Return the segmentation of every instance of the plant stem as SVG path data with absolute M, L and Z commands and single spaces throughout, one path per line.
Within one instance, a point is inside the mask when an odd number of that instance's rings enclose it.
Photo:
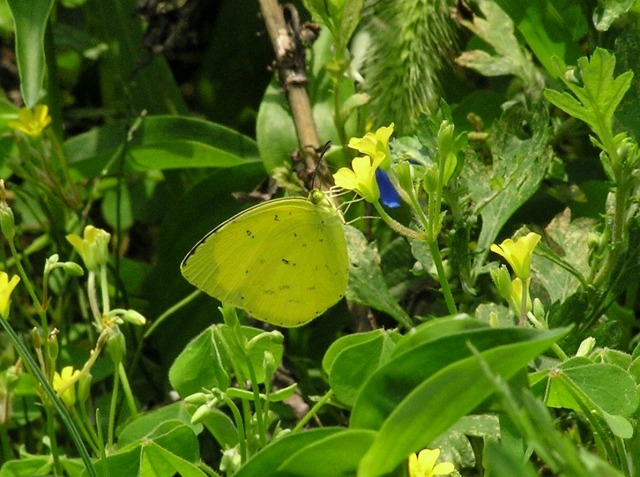
M 431 241 L 429 244 L 431 254 L 435 264 L 442 290 L 449 313 L 453 315 L 458 313 L 458 312 L 444 268 L 441 257 L 438 245 L 436 241 Z
M 125 369 L 121 361 L 118 365 L 117 371 L 120 376 L 121 381 L 124 394 L 131 414 L 135 418 L 138 414 L 138 410 L 135 401 L 128 379 Z
M 114 375 L 114 379 L 113 390 L 111 398 L 109 419 L 108 424 L 107 442 L 107 446 L 110 450 L 113 446 L 115 427 L 115 417 L 117 409 L 117 405 L 119 388 L 119 374 L 116 368 Z
M 297 423 L 292 432 L 296 432 L 301 430 L 317 413 L 332 397 L 334 393 L 332 389 L 329 389 L 325 395 L 313 406 L 301 420 Z

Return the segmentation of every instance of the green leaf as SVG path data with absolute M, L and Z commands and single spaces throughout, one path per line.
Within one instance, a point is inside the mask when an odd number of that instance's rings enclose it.
M 332 427 L 310 429 L 306 431 L 287 434 L 273 441 L 254 456 L 238 470 L 234 477 L 253 477 L 257 476 L 266 477 L 281 475 L 278 470 L 280 466 L 286 459 L 308 446 L 321 441 L 333 435 L 344 432 L 344 428 Z
M 140 440 L 153 433 L 161 423 L 172 420 L 181 422 L 192 429 L 194 434 L 198 434 L 202 429 L 201 424 L 191 425 L 191 417 L 186 408 L 186 403 L 183 401 L 179 401 L 143 414 L 136 419 L 130 422 L 118 432 L 118 443 L 119 447 L 126 446 Z
M 625 418 L 632 415 L 638 407 L 638 396 L 635 382 L 629 373 L 616 365 L 602 363 L 585 365 L 565 367 L 561 366 L 550 371 L 548 391 L 546 404 L 551 407 L 559 407 L 571 409 L 583 413 L 596 413 L 603 417 L 614 434 L 622 438 L 630 438 L 634 432 L 631 426 Z
M 134 133 L 127 147 L 127 159 L 125 163 L 125 171 L 139 171 L 202 167 L 227 168 L 250 162 L 259 162 L 259 155 L 256 143 L 249 138 L 222 125 L 194 118 L 174 116 L 147 116 Z M 130 125 L 125 121 L 118 121 L 75 136 L 64 143 L 64 151 L 71 167 L 82 172 L 85 177 L 94 177 L 99 175 L 121 145 L 127 141 L 127 132 Z
M 115 453 L 104 459 L 97 461 L 95 466 L 99 476 L 148 475 L 140 472 L 141 465 L 148 465 L 143 462 L 144 447 L 152 443 L 163 448 L 174 456 L 187 462 L 195 463 L 200 458 L 197 437 L 190 428 L 180 421 L 176 420 L 170 420 L 162 423 L 141 439 L 121 448 Z M 174 471 L 163 475 L 175 475 Z M 157 464 L 163 465 L 161 461 Z
M 468 359 L 474 355 L 466 344 L 470 343 L 480 352 L 499 347 L 507 347 L 511 343 L 534 341 L 547 335 L 536 331 L 516 328 L 491 328 L 474 320 L 469 319 L 469 326 L 458 327 L 446 322 L 455 320 L 445 320 L 438 326 L 429 322 L 415 328 L 415 333 L 406 334 L 397 344 L 397 350 L 391 360 L 377 370 L 367 381 L 361 391 L 352 412 L 350 426 L 356 428 L 378 429 L 393 412 L 400 403 L 417 387 L 431 378 L 445 368 Z M 405 345 L 404 340 L 411 340 L 410 345 Z M 560 333 L 556 330 L 552 335 Z
M 589 233 L 595 229 L 596 225 L 595 220 L 588 218 L 579 218 L 572 221 L 570 209 L 566 209 L 552 220 L 546 228 L 543 242 L 539 243 L 531 262 L 533 271 L 535 275 L 534 283 L 542 285 L 549 295 L 551 303 L 563 301 L 576 292 L 581 282 L 586 283 L 584 277 L 588 275 L 590 269 L 588 261 L 590 254 L 588 243 Z M 546 245 L 547 241 L 551 246 Z
M 530 57 L 525 54 L 514 33 L 514 26 L 512 21 L 496 3 L 485 0 L 480 0 L 479 6 L 484 18 L 475 15 L 472 22 L 465 21 L 461 23 L 494 48 L 496 54 L 494 55 L 482 50 L 476 50 L 464 52 L 455 60 L 458 64 L 473 69 L 486 76 L 515 75 L 522 79 L 527 88 L 535 87 L 540 82 L 535 67 Z
M 376 433 L 368 430 L 361 430 L 345 429 L 341 432 L 336 433 L 314 442 L 297 451 L 282 463 L 278 470 L 280 475 L 287 475 L 301 477 L 340 477 L 350 475 L 355 475 L 360 460 L 374 440 Z
M 528 111 L 521 105 L 514 105 L 506 111 L 493 129 L 492 152 L 493 162 L 492 166 L 486 166 L 476 159 L 467 158 L 461 176 L 464 186 L 468 187 L 472 199 L 475 203 L 475 213 L 479 213 L 482 219 L 482 226 L 477 245 L 477 252 L 473 266 L 473 274 L 475 278 L 483 271 L 490 245 L 494 243 L 502 227 L 516 211 L 523 204 L 537 191 L 552 157 L 552 151 L 549 147 L 548 113 L 543 109 Z M 528 128 L 528 133 L 523 128 Z
M 581 51 L 579 42 L 588 31 L 588 25 L 580 6 L 572 3 L 571 0 L 558 1 L 542 0 L 535 0 L 523 2 L 508 0 L 497 0 L 496 3 L 509 15 L 529 46 L 543 66 L 550 72 L 554 71 L 552 57 L 562 58 L 565 62 L 572 63 L 581 55 Z
M 470 347 L 475 347 L 493 372 L 509 380 L 528 363 L 569 331 L 564 329 L 543 332 L 523 329 L 492 329 L 493 336 L 482 330 L 467 333 L 466 339 L 457 345 L 466 350 L 467 357 L 446 337 L 396 357 L 372 375 L 361 392 L 352 413 L 352 427 L 380 428 L 377 438 L 360 463 L 358 475 L 365 477 L 382 475 L 393 470 L 412 452 L 418 451 L 450 427 L 459 419 L 474 409 L 493 393 L 490 379 L 483 371 L 483 365 L 477 356 L 471 354 Z M 432 361 L 443 362 L 439 355 L 449 353 L 458 355 L 451 362 L 433 369 Z M 428 350 L 436 349 L 439 354 L 431 354 Z M 402 391 L 409 389 L 408 394 L 402 396 Z M 511 339 L 503 340 L 506 333 Z M 425 373 L 423 368 L 431 368 Z
M 577 62 L 582 82 L 582 86 L 566 80 L 563 70 L 559 72 L 565 84 L 576 97 L 565 92 L 561 93 L 554 90 L 545 89 L 545 98 L 555 105 L 569 114 L 587 123 L 601 141 L 605 138 L 612 136 L 612 121 L 614 113 L 631 84 L 633 73 L 628 71 L 614 78 L 614 71 L 616 62 L 615 57 L 606 50 L 598 47 L 589 59 L 585 57 L 580 58 Z
M 209 389 L 215 387 L 226 389 L 230 384 L 230 378 L 224 366 L 221 355 L 213 339 L 214 327 L 212 326 L 203 331 L 187 345 L 174 362 L 169 371 L 169 379 L 174 389 L 183 397 L 200 391 L 204 388 Z
M 178 456 L 165 448 L 160 446 L 153 441 L 142 446 L 139 471 L 139 475 L 147 477 L 157 477 L 172 476 L 177 474 L 183 477 L 198 477 L 207 475 L 194 464 Z
M 39 99 L 46 70 L 46 63 L 44 45 L 44 38 L 48 19 L 55 0 L 7 0 L 13 16 L 14 21 L 17 64 L 20 77 L 20 89 L 26 107 L 31 108 L 35 106 Z
M 222 411 L 217 409 L 211 409 L 202 422 L 202 423 L 212 435 L 220 445 L 223 448 L 232 448 L 238 444 L 240 437 L 237 429 L 234 423 L 229 416 Z
M 349 250 L 350 266 L 349 286 L 346 295 L 348 300 L 370 307 L 388 314 L 402 324 L 407 324 L 412 321 L 388 290 L 384 276 L 380 268 L 380 258 L 373 245 L 369 244 L 362 232 L 350 226 L 345 226 L 344 228 Z
M 364 334 L 347 335 L 346 339 L 354 336 L 362 338 L 357 344 L 350 339 L 348 340 L 353 343 L 346 347 L 342 347 L 333 360 L 329 372 L 329 383 L 337 399 L 342 403 L 348 406 L 352 406 L 362 385 L 369 376 L 381 365 L 385 363 L 395 346 L 393 337 L 381 329 Z M 345 339 L 336 340 L 330 349 L 337 343 Z

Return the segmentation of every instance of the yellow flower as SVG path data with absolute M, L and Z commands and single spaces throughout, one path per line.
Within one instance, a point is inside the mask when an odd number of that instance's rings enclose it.
M 13 290 L 20 280 L 19 276 L 15 275 L 9 280 L 7 273 L 0 271 L 0 314 L 3 318 L 8 319 L 10 307 L 10 296 Z
M 80 373 L 79 369 L 74 371 L 72 366 L 67 366 L 62 369 L 61 373 L 55 372 L 53 380 L 53 388 L 58 393 L 60 398 L 67 407 L 71 407 L 76 403 L 75 379 Z
M 336 185 L 344 189 L 355 191 L 367 201 L 371 203 L 378 201 L 380 193 L 375 174 L 377 165 L 371 161 L 370 156 L 358 156 L 352 160 L 352 169 L 344 167 L 339 169 L 333 176 Z
M 358 150 L 362 154 L 370 156 L 373 163 L 385 170 L 391 168 L 391 158 L 389 148 L 389 140 L 393 132 L 394 126 L 392 122 L 389 126 L 380 128 L 374 133 L 369 132 L 363 138 L 351 138 L 348 144 L 350 148 Z
M 33 111 L 27 108 L 21 108 L 18 112 L 18 121 L 9 121 L 8 125 L 13 128 L 22 132 L 32 137 L 36 137 L 40 136 L 42 132 L 51 122 L 51 118 L 48 113 L 48 107 L 45 105 L 36 105 Z
M 412 453 L 409 457 L 409 477 L 430 477 L 440 475 L 449 475 L 456 469 L 452 463 L 446 462 L 435 464 L 440 454 L 440 449 L 424 449 L 417 455 Z
M 88 270 L 96 270 L 98 266 L 106 264 L 109 258 L 108 245 L 110 238 L 110 234 L 104 230 L 89 225 L 85 227 L 82 238 L 76 234 L 70 234 L 66 236 L 67 240 L 80 255 L 85 263 Z
M 506 239 L 499 245 L 495 244 L 491 245 L 491 250 L 496 253 L 504 257 L 511 266 L 516 276 L 524 281 L 528 280 L 530 276 L 530 268 L 531 258 L 534 249 L 539 241 L 541 236 L 531 231 L 530 233 L 514 242 L 512 239 Z

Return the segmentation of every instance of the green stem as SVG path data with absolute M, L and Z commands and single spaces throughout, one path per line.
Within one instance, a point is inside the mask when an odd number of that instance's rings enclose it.
M 111 398 L 109 419 L 108 423 L 107 444 L 108 449 L 112 449 L 114 441 L 115 425 L 115 418 L 117 410 L 117 405 L 119 389 L 119 374 L 116 369 L 114 373 L 114 379 L 113 390 Z
M 234 417 L 238 431 L 241 458 L 243 463 L 248 460 L 247 439 L 246 429 L 240 411 L 233 400 L 224 394 L 222 399 L 231 411 Z
M 313 406 L 301 420 L 297 423 L 292 432 L 297 432 L 301 430 L 333 396 L 333 390 L 329 388 L 329 391 Z
M 96 456 L 100 456 L 100 451 L 99 440 L 97 435 L 92 426 L 87 411 L 85 403 L 80 403 L 80 413 L 75 412 L 74 416 L 75 420 L 82 432 L 86 441 L 90 444 L 95 455 Z
M 138 410 L 135 401 L 128 379 L 125 369 L 121 361 L 118 365 L 117 373 L 119 373 L 123 391 L 131 414 L 133 418 L 138 417 Z
M 109 314 L 110 309 L 109 288 L 108 284 L 107 267 L 104 263 L 100 267 L 100 283 L 102 302 L 102 314 L 105 315 Z
M 50 440 L 49 444 L 50 446 L 51 452 L 53 459 L 55 474 L 62 476 L 63 474 L 63 470 L 60 462 L 59 449 L 57 443 L 55 428 L 55 422 L 53 410 L 50 404 L 45 403 L 44 405 L 47 422 L 47 433 Z
M 524 280 L 520 280 L 522 284 L 522 290 L 520 306 L 520 315 L 518 323 L 519 327 L 524 327 L 526 322 L 527 312 L 527 298 L 529 294 L 529 290 L 530 278 Z
M 88 274 L 87 281 L 87 293 L 89 301 L 90 308 L 95 322 L 99 330 L 103 327 L 99 305 L 97 300 L 96 283 L 95 277 L 96 277 L 95 271 L 90 270 Z
M 4 317 L 0 316 L 0 324 L 9 336 L 22 360 L 26 365 L 31 373 L 36 378 L 45 394 L 50 401 L 67 430 L 79 453 L 88 474 L 92 477 L 98 477 L 90 457 L 79 433 L 63 403 L 56 394 L 49 382 L 33 358 L 24 344 Z
M 202 293 L 200 290 L 195 290 L 195 291 L 175 304 L 169 308 L 156 319 L 145 333 L 143 336 L 143 340 L 148 338 L 156 329 L 159 326 L 170 316 L 177 311 L 192 301 Z
M 418 232 L 402 225 L 390 216 L 386 212 L 379 202 L 372 202 L 377 211 L 385 222 L 389 225 L 389 227 L 400 234 L 410 238 L 419 239 L 424 239 L 424 232 Z
M 438 245 L 436 241 L 431 241 L 429 244 L 431 255 L 434 261 L 442 290 L 449 313 L 453 315 L 458 313 L 458 312 L 444 268 L 441 257 Z

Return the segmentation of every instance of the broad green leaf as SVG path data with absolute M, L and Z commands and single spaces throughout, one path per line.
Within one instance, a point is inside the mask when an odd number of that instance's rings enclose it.
M 358 472 L 360 477 L 372 477 L 382 475 L 393 470 L 412 452 L 418 451 L 479 405 L 494 392 L 490 377 L 482 370 L 485 364 L 496 374 L 505 379 L 510 379 L 533 359 L 567 333 L 568 329 L 517 335 L 508 344 L 496 345 L 479 352 L 480 357 L 474 355 L 454 361 L 424 379 L 398 403 L 384 420 L 375 441 L 361 461 Z M 388 373 L 388 366 L 400 361 L 417 373 L 412 358 L 415 350 L 391 361 L 372 376 L 367 385 L 374 380 L 377 374 Z M 428 366 L 422 355 L 418 360 L 418 366 Z M 470 338 L 463 346 L 475 346 L 474 340 Z M 356 406 L 351 420 L 355 420 Z M 365 396 L 366 386 L 360 396 Z M 498 331 L 504 333 L 510 330 L 503 329 Z M 435 342 L 430 345 L 434 346 L 439 342 Z
M 614 73 L 616 61 L 614 56 L 604 49 L 598 47 L 590 58 L 582 57 L 577 61 L 582 85 L 566 80 L 563 71 L 559 72 L 565 84 L 575 97 L 566 92 L 561 93 L 550 89 L 545 90 L 545 98 L 569 114 L 587 123 L 598 137 L 601 140 L 612 135 L 612 121 L 614 113 L 631 84 L 633 74 L 630 70 L 614 78 Z
M 373 245 L 369 244 L 362 233 L 353 227 L 344 226 L 349 251 L 350 265 L 349 285 L 346 296 L 348 300 L 365 305 L 388 314 L 402 324 L 407 325 L 412 321 L 388 290 L 380 266 L 380 258 Z
M 363 383 L 378 367 L 386 362 L 395 346 L 393 337 L 379 330 L 367 334 L 369 338 L 342 349 L 332 362 L 329 373 L 329 383 L 337 399 L 342 403 L 348 406 L 352 406 Z
M 590 255 L 590 250 L 588 244 L 589 233 L 595 228 L 596 224 L 594 220 L 589 218 L 579 218 L 571 221 L 571 213 L 569 209 L 556 216 L 545 229 L 545 238 L 538 245 L 532 259 L 532 268 L 535 276 L 533 283 L 544 287 L 549 296 L 551 303 L 563 301 L 578 290 L 580 282 L 576 275 L 584 282 L 590 270 L 588 259 Z
M 448 334 L 440 337 L 437 328 L 434 334 L 420 331 L 434 327 L 429 322 L 416 328 L 416 334 L 423 336 L 419 342 L 413 339 L 412 334 L 407 335 L 397 343 L 397 348 L 402 352 L 396 352 L 391 360 L 378 369 L 368 380 L 362 388 L 352 412 L 350 426 L 356 428 L 378 429 L 399 404 L 418 386 L 445 368 L 473 356 L 468 343 L 481 352 L 498 347 L 507 347 L 511 343 L 520 343 L 535 342 L 548 336 L 531 329 L 507 328 L 490 328 L 485 325 L 474 329 L 475 320 L 468 320 L 472 323 L 471 328 L 452 329 Z M 411 346 L 404 346 L 403 339 L 412 340 Z M 555 331 L 550 336 L 555 336 L 561 332 Z
M 53 469 L 53 464 L 48 456 L 31 456 L 33 457 L 5 461 L 0 469 L 0 477 L 16 477 L 42 475 L 49 475 Z
M 278 470 L 280 475 L 287 475 L 301 477 L 342 477 L 348 475 L 355 475 L 360 460 L 374 440 L 376 432 L 367 430 L 362 430 L 344 429 L 344 430 L 314 442 L 295 452 L 281 464 Z
M 213 339 L 214 328 L 213 325 L 202 332 L 188 344 L 174 362 L 169 371 L 169 379 L 174 389 L 183 397 L 205 389 L 216 387 L 225 390 L 230 384 L 230 378 L 223 361 L 221 354 Z
M 257 146 L 251 139 L 222 125 L 194 118 L 173 116 L 149 116 L 144 119 L 138 129 L 134 131 L 131 139 L 127 146 L 127 159 L 125 163 L 125 171 L 138 171 L 204 167 L 225 168 L 259 160 Z M 85 177 L 94 177 L 99 175 L 120 147 L 126 143 L 129 124 L 123 121 L 117 121 L 73 137 L 64 144 L 65 153 L 71 167 L 82 172 Z
M 485 264 L 490 245 L 495 242 L 502 227 L 521 205 L 525 203 L 537 190 L 545 174 L 548 165 L 552 158 L 552 151 L 549 147 L 548 115 L 544 109 L 526 111 L 522 105 L 514 105 L 505 112 L 493 129 L 492 150 L 493 162 L 492 166 L 486 166 L 476 159 L 468 158 L 461 173 L 462 182 L 469 190 L 471 197 L 475 203 L 475 213 L 479 213 L 482 219 L 482 227 L 477 243 L 477 253 L 474 261 L 472 274 L 477 277 Z M 524 132 L 523 127 L 527 128 L 530 132 Z
M 34 107 L 38 101 L 43 86 L 43 82 L 46 70 L 46 62 L 44 46 L 44 38 L 49 16 L 55 0 L 7 0 L 13 16 L 15 31 L 16 54 L 20 81 L 21 93 L 26 106 L 30 108 Z
M 229 416 L 222 411 L 217 409 L 212 409 L 202 421 L 202 423 L 223 448 L 232 448 L 238 444 L 240 436 L 234 423 Z
M 612 430 L 623 432 L 626 427 L 616 418 L 607 419 L 605 415 L 628 417 L 634 413 L 638 406 L 638 396 L 635 382 L 629 373 L 616 365 L 602 363 L 565 368 L 561 366 L 550 371 L 548 392 L 546 404 L 551 407 L 569 408 L 578 412 L 592 412 L 597 411 L 600 415 L 613 424 Z
M 143 453 L 142 448 L 152 443 L 165 449 L 179 458 L 189 462 L 195 463 L 200 458 L 198 441 L 196 436 L 190 428 L 180 421 L 176 420 L 169 420 L 160 424 L 142 439 L 121 448 L 115 453 L 102 460 L 96 461 L 95 466 L 99 476 L 103 477 L 114 476 L 145 475 L 140 473 L 141 460 Z M 85 471 L 82 475 L 88 475 Z
M 184 401 L 179 401 L 146 413 L 134 420 L 128 423 L 118 434 L 118 446 L 122 447 L 141 440 L 155 431 L 159 424 L 171 420 L 176 420 L 180 421 L 185 425 L 191 428 L 196 435 L 202 430 L 201 424 L 191 425 L 191 417 L 186 408 Z
M 535 0 L 523 2 L 508 0 L 497 0 L 496 3 L 509 15 L 529 46 L 543 66 L 550 72 L 554 71 L 552 61 L 553 56 L 561 58 L 566 62 L 574 62 L 581 54 L 579 42 L 588 30 L 587 22 L 580 6 L 572 3 L 571 0 L 558 1 L 544 0 Z
M 415 348 L 422 346 L 429 342 L 444 338 L 460 333 L 465 333 L 480 329 L 485 331 L 489 328 L 487 323 L 475 319 L 471 319 L 468 315 L 460 314 L 455 316 L 439 318 L 435 320 L 428 321 L 414 328 L 397 342 L 392 354 L 395 356 L 408 352 Z
M 165 448 L 161 447 L 153 441 L 151 441 L 141 447 L 140 467 L 138 475 L 152 477 L 171 477 L 177 474 L 183 477 L 204 477 L 207 475 L 194 464 L 178 456 Z
M 550 386 L 546 404 L 551 407 L 563 407 L 582 412 L 582 407 L 576 403 L 573 393 L 569 393 L 564 380 L 569 380 L 582 394 L 584 398 L 594 405 L 608 413 L 623 416 L 630 416 L 636 409 L 638 405 L 638 397 L 634 380 L 626 371 L 615 365 L 603 363 L 595 363 L 587 365 L 573 366 L 566 368 L 562 366 L 549 372 Z M 565 379 L 557 379 L 561 374 Z
M 278 469 L 283 462 L 292 455 L 308 446 L 321 441 L 331 436 L 344 432 L 344 428 L 332 427 L 325 427 L 312 429 L 306 431 L 287 434 L 273 441 L 250 459 L 247 463 L 240 468 L 234 477 L 253 477 L 257 476 L 268 477 L 279 475 Z
M 328 374 L 337 356 L 349 347 L 361 344 L 377 338 L 379 335 L 392 335 L 392 340 L 396 342 L 400 335 L 396 331 L 378 329 L 367 332 L 348 334 L 337 339 L 331 344 L 325 353 L 322 362 L 322 369 Z
M 455 60 L 458 64 L 473 69 L 486 76 L 514 75 L 522 79 L 526 88 L 539 90 L 542 82 L 530 57 L 520 45 L 514 33 L 514 27 L 513 23 L 503 10 L 494 2 L 482 0 L 478 3 L 484 17 L 474 16 L 473 22 L 463 21 L 463 24 L 488 44 L 492 46 L 496 54 L 494 55 L 482 50 L 465 51 Z

